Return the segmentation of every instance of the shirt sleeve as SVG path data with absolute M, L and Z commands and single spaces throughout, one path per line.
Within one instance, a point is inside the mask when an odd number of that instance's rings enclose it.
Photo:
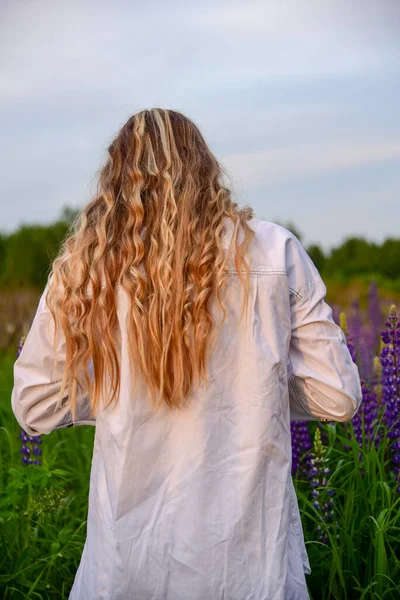
M 56 343 L 56 353 L 54 353 L 54 321 L 45 301 L 47 290 L 47 285 L 41 297 L 31 326 L 19 356 L 14 364 L 14 382 L 11 399 L 12 410 L 19 424 L 29 435 L 48 434 L 52 431 L 74 425 L 95 425 L 96 419 L 91 414 L 89 398 L 81 392 L 77 391 L 77 402 L 76 421 L 72 419 L 67 386 L 61 402 L 59 402 L 66 355 L 66 349 L 65 338 L 62 332 L 58 332 Z
M 311 259 L 294 235 L 287 242 L 287 270 L 291 295 L 291 334 L 288 371 L 290 412 L 290 421 L 303 420 L 334 421 L 344 422 L 350 421 L 358 411 L 362 400 L 362 394 L 358 368 L 351 358 L 343 331 L 333 320 L 331 307 L 325 302 L 326 287 Z

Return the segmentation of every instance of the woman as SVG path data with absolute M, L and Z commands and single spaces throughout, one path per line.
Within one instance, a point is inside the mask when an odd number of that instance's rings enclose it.
M 91 472 L 86 542 L 70 596 L 70 600 L 302 600 L 308 598 L 305 576 L 310 570 L 291 473 L 290 420 L 348 421 L 357 413 L 361 400 L 360 377 L 347 349 L 344 334 L 335 323 L 324 299 L 326 288 L 312 262 L 295 236 L 278 225 L 256 218 L 249 207 L 240 209 L 221 182 L 223 171 L 195 124 L 179 112 L 154 108 L 133 114 L 108 148 L 109 157 L 100 175 L 98 193 L 85 209 L 53 267 L 26 342 L 15 365 L 12 407 L 19 424 L 32 436 L 72 425 L 93 424 L 96 428 Z

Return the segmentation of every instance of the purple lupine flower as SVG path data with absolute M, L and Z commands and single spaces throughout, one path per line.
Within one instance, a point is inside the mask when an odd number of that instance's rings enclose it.
M 41 456 L 42 452 L 40 448 L 38 447 L 40 446 L 34 445 L 33 446 L 33 454 L 35 454 L 37 456 Z
M 365 380 L 369 382 L 373 372 L 373 350 L 370 343 L 370 331 L 363 327 L 360 307 L 358 299 L 352 302 L 352 313 L 349 318 L 349 337 L 355 349 L 357 363 L 360 371 L 360 376 Z
M 27 456 L 31 454 L 31 448 L 27 445 L 24 444 L 19 451 L 23 454 Z
M 330 541 L 327 532 L 332 530 L 334 524 L 338 526 L 338 522 L 334 522 L 334 502 L 333 498 L 335 491 L 329 487 L 327 477 L 330 475 L 331 471 L 328 465 L 328 459 L 324 457 L 325 449 L 321 439 L 321 430 L 317 427 L 315 431 L 313 449 L 311 456 L 307 461 L 308 469 L 308 477 L 310 481 L 311 490 L 310 494 L 313 500 L 312 505 L 319 513 L 319 522 L 316 527 L 316 530 L 319 540 L 326 544 Z M 339 534 L 336 538 L 339 539 Z
M 356 349 L 352 339 L 351 338 L 348 331 L 347 320 L 345 313 L 341 312 L 343 313 L 340 313 L 340 326 L 344 333 L 346 338 L 347 346 L 349 350 L 352 359 L 355 364 L 356 362 Z
M 400 324 L 394 304 L 391 308 L 388 319 L 385 324 L 386 329 L 381 332 L 381 338 L 384 345 L 382 349 L 380 358 L 382 367 L 381 376 L 381 380 L 382 398 L 385 410 L 383 420 L 388 429 L 387 434 L 387 438 L 392 440 L 391 447 L 393 467 L 393 472 L 396 477 L 396 491 L 400 493 L 400 382 Z
M 362 321 L 360 307 L 358 300 L 354 299 L 351 305 L 352 310 L 348 318 L 348 335 L 354 344 L 356 348 L 357 354 L 357 358 L 361 337 L 362 339 Z
M 39 434 L 35 436 L 29 436 L 30 438 L 31 443 L 40 444 L 42 444 L 42 440 Z
M 346 338 L 346 343 L 352 359 L 355 364 L 357 364 L 356 361 L 357 358 L 356 353 L 356 348 L 349 334 L 347 323 L 347 319 L 345 313 L 342 312 L 340 315 L 340 326 L 344 333 Z M 346 444 L 344 444 L 344 448 L 347 452 L 349 450 L 349 446 Z M 350 434 L 348 431 L 348 435 L 350 438 Z
M 307 421 L 297 421 L 290 424 L 292 444 L 292 476 L 298 471 L 301 466 L 300 461 L 305 452 L 311 450 L 312 446 L 310 435 L 309 433 Z
M 42 442 L 40 435 L 32 436 L 28 435 L 22 428 L 20 434 L 20 437 L 22 442 L 22 446 L 20 451 L 22 455 L 22 465 L 30 464 L 41 465 L 41 461 L 37 459 L 32 459 L 31 456 L 33 453 L 36 456 L 41 456 L 42 452 L 39 446 Z M 17 357 L 19 357 L 26 338 L 26 336 L 22 336 L 18 344 L 17 351 Z
M 375 439 L 375 426 L 377 422 L 377 405 L 378 399 L 375 390 L 371 387 L 363 380 L 361 380 L 362 396 L 362 402 L 359 410 L 352 420 L 355 437 L 360 447 L 363 447 L 363 434 L 364 434 L 366 446 L 370 442 L 368 441 Z
M 21 430 L 20 437 L 23 443 L 27 443 L 29 441 L 29 437 L 24 430 Z
M 383 319 L 378 288 L 376 282 L 371 282 L 368 293 L 368 320 L 370 328 L 369 333 L 369 343 L 371 350 L 374 355 L 378 352 L 378 348 L 380 337 L 380 330 Z
M 320 430 L 321 434 L 321 440 L 323 445 L 328 445 L 329 442 L 328 437 L 326 426 L 319 422 L 317 422 L 317 426 Z
M 362 448 L 363 432 L 365 432 L 366 443 L 375 437 L 375 426 L 377 419 L 377 414 L 378 398 L 374 388 L 373 384 L 369 385 L 362 379 L 361 381 L 363 400 L 359 410 L 353 418 L 351 422 L 354 430 L 354 433 L 360 447 Z M 360 342 L 362 335 L 361 319 L 359 317 L 359 311 L 357 307 L 357 317 L 353 322 L 353 335 L 350 335 L 347 330 L 347 321 L 344 313 L 341 314 L 340 325 L 346 335 L 347 345 L 349 349 L 353 362 L 357 364 L 357 354 L 355 345 L 353 343 L 353 339 L 358 335 L 358 342 Z M 351 440 L 351 432 L 346 424 L 344 427 L 348 429 L 347 434 Z M 371 382 L 373 378 L 374 370 L 371 368 Z M 346 443 L 344 447 L 347 452 L 350 448 Z M 360 451 L 359 456 L 360 462 L 362 459 L 362 454 Z
M 39 446 L 43 443 L 39 436 L 31 436 L 26 433 L 22 428 L 20 434 L 20 437 L 22 442 L 22 446 L 20 450 L 22 457 L 22 464 L 26 465 L 29 464 L 41 465 L 41 461 L 36 458 L 34 460 L 32 457 L 33 454 L 37 457 L 42 455 L 42 451 Z

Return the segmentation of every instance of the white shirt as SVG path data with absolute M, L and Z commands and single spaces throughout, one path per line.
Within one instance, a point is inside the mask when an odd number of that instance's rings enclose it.
M 252 261 L 248 321 L 239 322 L 243 288 L 231 262 L 227 298 L 227 316 L 209 365 L 209 387 L 194 388 L 188 410 L 172 410 L 165 406 L 154 414 L 146 387 L 140 381 L 132 394 L 125 321 L 130 306 L 124 289 L 118 288 L 118 317 L 121 330 L 121 390 L 118 406 L 101 410 L 95 421 L 89 418 L 88 399 L 81 397 L 77 425 L 91 424 L 96 426 L 91 473 L 86 542 L 69 599 L 77 600 L 308 600 L 305 573 L 311 573 L 291 473 L 291 419 L 350 421 L 359 408 L 362 397 L 358 371 L 349 354 L 343 332 L 333 321 L 331 310 L 324 301 L 326 289 L 316 269 L 298 240 L 287 230 L 275 224 L 255 218 L 249 223 L 257 234 L 250 247 Z M 61 339 L 53 360 L 52 318 L 43 295 L 20 356 L 15 363 L 12 407 L 17 420 L 29 435 L 44 434 L 72 424 L 67 393 L 62 408 L 53 411 L 60 391 L 65 355 L 65 340 Z M 215 319 L 220 313 L 215 300 L 212 308 Z

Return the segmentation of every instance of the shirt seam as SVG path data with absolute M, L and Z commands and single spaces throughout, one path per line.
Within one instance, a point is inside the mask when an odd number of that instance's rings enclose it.
M 302 300 L 303 300 L 303 295 L 301 294 L 293 288 L 289 288 L 290 293 L 294 295 L 297 299 Z
M 275 274 L 287 276 L 287 272 L 284 270 L 278 270 L 258 269 L 250 269 L 250 274 Z M 228 269 L 226 270 L 230 273 L 237 274 L 237 273 L 236 269 Z M 246 273 L 245 269 L 240 271 L 242 273 Z
M 257 269 L 250 269 L 250 275 L 279 275 L 287 277 L 287 271 L 283 270 L 279 270 Z M 302 300 L 304 298 L 302 294 L 293 288 L 289 287 L 289 292 L 294 295 L 297 299 Z M 227 269 L 226 271 L 231 274 L 238 276 L 237 270 L 233 269 Z M 244 274 L 247 272 L 244 270 L 239 271 Z

